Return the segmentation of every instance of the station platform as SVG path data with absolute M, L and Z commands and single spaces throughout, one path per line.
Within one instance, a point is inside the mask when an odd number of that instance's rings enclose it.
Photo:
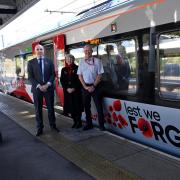
M 45 126 L 43 135 L 39 137 L 35 136 L 36 132 L 35 123 L 34 108 L 33 104 L 28 103 L 7 95 L 0 93 L 0 132 L 2 133 L 3 141 L 0 145 L 0 173 L 0 179 L 7 180 L 3 177 L 8 177 L 4 171 L 7 169 L 8 175 L 13 178 L 7 178 L 16 180 L 18 179 L 25 180 L 32 179 L 36 180 L 37 174 L 39 180 L 42 179 L 54 180 L 59 179 L 63 180 L 68 179 L 82 179 L 86 180 L 90 179 L 115 180 L 141 179 L 156 180 L 178 180 L 180 177 L 180 159 L 128 140 L 115 135 L 107 131 L 101 131 L 97 128 L 93 128 L 92 130 L 84 131 L 81 129 L 72 129 L 72 120 L 56 112 L 57 126 L 60 130 L 60 133 L 51 132 L 47 119 L 47 113 L 45 108 L 44 111 L 44 118 Z M 17 173 L 21 169 L 23 173 L 19 172 L 17 177 L 12 176 Z M 21 155 L 23 150 L 27 155 Z M 54 173 L 53 177 L 50 176 Z

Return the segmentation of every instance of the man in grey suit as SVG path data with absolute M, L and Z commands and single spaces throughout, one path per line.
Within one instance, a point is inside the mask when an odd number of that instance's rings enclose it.
M 54 103 L 54 86 L 53 84 L 55 76 L 54 67 L 52 60 L 49 59 L 44 57 L 44 47 L 39 44 L 35 46 L 35 48 L 36 58 L 33 59 L 28 62 L 28 78 L 32 85 L 31 92 L 32 90 L 33 95 L 35 110 L 36 117 L 37 131 L 36 136 L 39 136 L 43 134 L 43 130 L 44 126 L 43 121 L 43 114 L 42 110 L 43 106 L 43 97 L 45 98 L 46 104 L 48 111 L 48 116 L 49 122 L 51 129 L 57 132 L 59 132 L 59 130 L 56 126 L 55 120 Z

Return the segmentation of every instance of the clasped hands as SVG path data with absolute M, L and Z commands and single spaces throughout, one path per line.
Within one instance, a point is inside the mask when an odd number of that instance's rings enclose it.
M 95 88 L 92 84 L 92 86 L 85 86 L 85 89 L 89 92 L 91 93 L 92 92 L 96 89 Z
M 70 93 L 74 92 L 75 90 L 75 88 L 67 88 L 67 92 Z
M 50 85 L 46 84 L 44 85 L 40 85 L 39 87 L 40 91 L 45 92 L 46 92 L 49 86 Z

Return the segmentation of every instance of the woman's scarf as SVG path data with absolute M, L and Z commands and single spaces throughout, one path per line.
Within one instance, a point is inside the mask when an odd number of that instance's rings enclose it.
M 67 65 L 66 63 L 66 65 L 68 77 L 71 77 L 73 73 L 73 68 L 74 64 Z

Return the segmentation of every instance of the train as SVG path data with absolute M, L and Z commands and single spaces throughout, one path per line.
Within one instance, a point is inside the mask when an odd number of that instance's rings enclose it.
M 101 84 L 101 90 L 103 97 L 103 104 L 106 129 L 113 133 L 139 143 L 180 158 L 180 75 L 180 17 L 179 0 L 113 0 L 109 0 L 91 8 L 83 11 L 76 15 L 74 19 L 53 30 L 18 44 L 0 49 L 0 91 L 33 103 L 32 93 L 30 92 L 31 86 L 27 78 L 27 61 L 33 58 L 34 48 L 38 43 L 42 44 L 45 48 L 45 52 L 48 57 L 54 61 L 55 71 L 56 75 L 55 82 L 55 105 L 59 107 L 63 107 L 63 90 L 59 80 L 61 74 L 61 70 L 64 65 L 64 58 L 66 53 L 74 54 L 77 65 L 84 56 L 83 49 L 84 44 L 91 44 L 93 48 L 93 56 L 98 57 L 102 61 L 104 69 Z M 94 125 L 98 125 L 96 108 L 92 106 L 92 116 Z M 122 68 L 117 57 L 121 57 L 124 62 L 124 67 Z M 85 119 L 84 112 L 81 120 Z

